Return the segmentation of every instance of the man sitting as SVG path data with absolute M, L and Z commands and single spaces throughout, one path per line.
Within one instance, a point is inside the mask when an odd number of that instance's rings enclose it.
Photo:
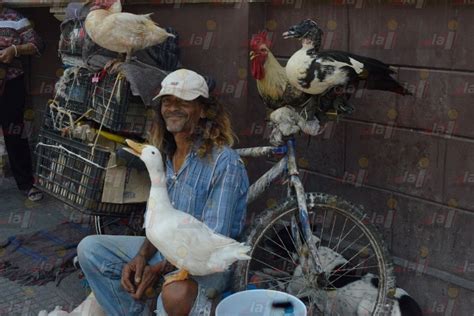
M 233 144 L 233 134 L 229 118 L 222 105 L 209 95 L 208 87 L 203 77 L 191 70 L 181 69 L 168 75 L 162 82 L 162 88 L 158 96 L 160 103 L 150 134 L 150 142 L 161 150 L 166 156 L 166 172 L 168 193 L 173 206 L 192 215 L 216 232 L 234 238 L 242 232 L 245 220 L 247 191 L 249 186 L 246 170 L 237 153 L 229 147 Z M 146 315 L 148 312 L 142 299 L 164 273 L 169 265 L 146 237 L 97 235 L 84 238 L 78 246 L 78 258 L 82 269 L 99 303 L 107 315 Z M 231 271 L 203 276 L 197 276 L 187 280 L 173 282 L 163 288 L 157 303 L 157 315 L 209 315 L 213 298 L 227 287 Z

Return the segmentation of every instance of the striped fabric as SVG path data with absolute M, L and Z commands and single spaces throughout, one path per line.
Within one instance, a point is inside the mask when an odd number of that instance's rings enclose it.
M 201 158 L 193 150 L 187 157 L 180 170 L 175 173 L 170 158 L 166 164 L 167 186 L 171 202 L 175 208 L 188 213 L 204 223 L 215 232 L 234 238 L 238 237 L 244 228 L 246 211 L 246 199 L 249 183 L 245 168 L 237 153 L 228 147 L 213 150 L 211 158 L 207 157 Z M 182 229 L 185 229 L 185 222 Z
M 3 8 L 0 12 L 0 49 L 4 49 L 12 45 L 19 45 L 28 43 L 32 43 L 36 48 L 38 56 L 43 51 L 44 47 L 43 41 L 41 39 L 34 30 L 29 20 L 16 11 L 8 8 Z M 20 59 L 15 58 L 8 67 L 6 78 L 8 80 L 15 78 L 23 74 L 23 68 Z

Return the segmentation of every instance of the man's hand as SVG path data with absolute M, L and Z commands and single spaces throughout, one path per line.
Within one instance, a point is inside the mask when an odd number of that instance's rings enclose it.
M 130 295 L 135 299 L 138 300 L 142 299 L 144 293 L 146 293 L 147 289 L 155 285 L 155 284 L 162 274 L 163 270 L 164 263 L 160 263 L 153 266 L 148 265 L 144 267 L 140 282 L 136 283 L 137 287 L 136 291 Z
M 142 255 L 138 255 L 123 267 L 122 273 L 121 284 L 124 289 L 128 292 L 132 294 L 136 292 L 136 285 L 140 283 L 144 269 L 147 263 L 147 261 Z
M 142 298 L 148 288 L 152 287 L 165 271 L 169 271 L 170 266 L 165 260 L 153 266 L 147 265 L 147 261 L 142 255 L 138 255 L 123 267 L 122 274 L 121 285 L 134 299 L 139 300 Z
M 7 64 L 11 63 L 15 56 L 15 49 L 11 46 L 0 51 L 0 62 Z

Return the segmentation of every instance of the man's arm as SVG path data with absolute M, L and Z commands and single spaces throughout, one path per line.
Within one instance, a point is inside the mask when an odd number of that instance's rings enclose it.
M 246 198 L 248 187 L 248 177 L 244 166 L 242 162 L 232 154 L 226 153 L 225 156 L 217 160 L 216 171 L 215 177 L 203 211 L 203 222 L 214 231 L 223 235 L 235 237 L 239 234 L 244 222 L 246 213 Z M 232 225 L 238 221 L 240 223 L 238 231 L 234 231 Z
M 145 237 L 144 243 L 142 245 L 137 255 L 138 255 L 142 256 L 145 260 L 147 262 L 150 260 L 157 251 L 156 247 Z
M 137 288 L 141 281 L 146 267 L 148 262 L 155 253 L 156 253 L 157 249 L 145 238 L 144 242 L 140 248 L 139 252 L 130 262 L 125 265 L 122 271 L 121 283 L 123 288 L 132 295 L 136 293 Z M 155 272 L 159 272 L 157 271 L 161 268 L 158 265 Z

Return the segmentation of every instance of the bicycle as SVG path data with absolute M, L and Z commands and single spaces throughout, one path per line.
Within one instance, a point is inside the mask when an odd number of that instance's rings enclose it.
M 367 314 L 377 315 L 390 313 L 395 286 L 392 264 L 383 242 L 372 225 L 364 222 L 366 217 L 363 210 L 335 196 L 322 193 L 305 193 L 296 162 L 295 141 L 291 137 L 282 145 L 237 149 L 241 156 L 257 157 L 272 154 L 284 156 L 249 188 L 248 203 L 252 202 L 260 194 L 280 175 L 286 175 L 288 186 L 287 196 L 284 202 L 273 208 L 261 213 L 247 232 L 247 244 L 252 246 L 250 261 L 238 261 L 234 275 L 234 289 L 239 290 L 255 287 L 275 289 L 288 292 L 303 300 L 308 306 L 310 315 L 318 312 L 331 315 L 344 314 L 340 311 L 341 307 L 355 301 L 361 297 L 350 297 L 350 292 L 341 290 L 348 280 L 359 278 L 370 273 L 378 284 L 377 292 L 374 304 L 364 308 Z M 319 132 L 319 125 L 297 115 L 289 107 L 273 111 L 280 116 L 274 116 L 272 122 L 285 127 L 270 135 L 280 143 L 289 135 L 295 134 L 299 130 L 310 134 Z M 93 213 L 97 233 L 106 233 L 116 224 L 123 224 L 122 219 L 101 217 Z M 134 212 L 128 213 L 130 217 L 125 226 L 140 234 L 141 227 Z M 74 126 L 74 120 L 66 114 L 69 119 L 67 126 Z M 305 117 L 312 117 L 311 113 Z
M 308 309 L 308 315 L 344 315 L 344 308 L 362 308 L 362 313 L 369 315 L 381 315 L 390 314 L 393 302 L 392 297 L 395 292 L 395 283 L 391 259 L 373 224 L 364 221 L 367 217 L 362 209 L 336 196 L 323 193 L 305 193 L 296 162 L 295 139 L 290 137 L 283 145 L 236 149 L 242 157 L 257 157 L 271 154 L 283 156 L 279 161 L 255 182 L 249 188 L 248 203 L 253 202 L 279 175 L 284 175 L 288 184 L 287 197 L 283 202 L 274 207 L 261 212 L 246 232 L 247 242 L 252 248 L 249 261 L 239 261 L 236 266 L 233 283 L 235 291 L 257 288 L 275 289 L 293 294 L 305 302 Z M 363 276 L 373 276 L 378 284 L 376 298 L 374 304 L 356 304 L 365 293 L 352 293 L 344 285 L 349 281 L 359 279 Z

